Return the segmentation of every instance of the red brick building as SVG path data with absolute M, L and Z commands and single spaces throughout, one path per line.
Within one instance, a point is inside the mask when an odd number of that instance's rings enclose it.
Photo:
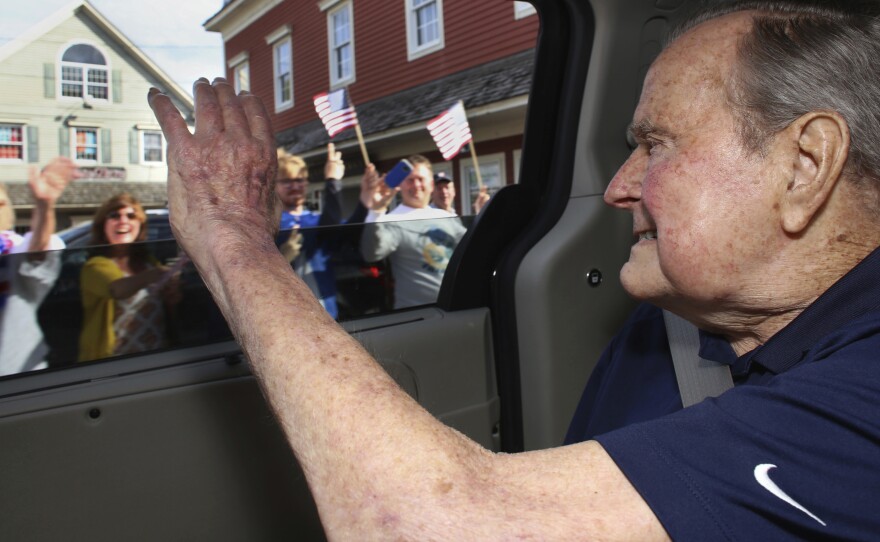
M 537 17 L 529 3 L 498 0 L 231 0 L 204 24 L 205 29 L 223 34 L 228 77 L 239 88 L 261 96 L 271 112 L 278 144 L 308 160 L 314 180 L 321 175 L 327 135 L 315 111 L 312 98 L 317 94 L 345 86 L 355 104 L 370 159 L 384 172 L 399 159 L 413 153 L 425 154 L 435 165 L 435 171 L 445 171 L 456 179 L 459 209 L 468 209 L 475 185 L 473 162 L 467 147 L 454 159 L 445 163 L 424 125 L 461 98 L 465 104 L 484 183 L 493 191 L 516 180 L 538 25 Z M 346 205 L 353 205 L 363 163 L 354 130 L 348 130 L 333 137 L 347 164 Z

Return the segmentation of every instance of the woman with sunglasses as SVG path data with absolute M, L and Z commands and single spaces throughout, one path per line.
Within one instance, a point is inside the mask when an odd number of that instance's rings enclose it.
M 86 361 L 162 347 L 166 343 L 165 306 L 179 301 L 176 279 L 170 280 L 172 272 L 150 255 L 146 244 L 141 243 L 147 239 L 146 215 L 140 203 L 129 194 L 121 194 L 108 199 L 96 212 L 92 225 L 92 243 L 101 246 L 93 250 L 93 254 L 83 267 L 80 280 L 84 317 L 80 338 L 79 361 Z

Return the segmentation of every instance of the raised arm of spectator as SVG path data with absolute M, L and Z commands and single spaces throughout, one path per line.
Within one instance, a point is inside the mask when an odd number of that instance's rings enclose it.
M 335 150 L 335 146 L 332 142 L 327 144 L 327 159 L 325 163 L 324 171 L 325 187 L 322 196 L 322 203 L 321 216 L 319 220 L 319 225 L 324 226 L 339 225 L 342 221 L 342 210 L 340 196 L 342 185 L 341 181 L 345 173 L 345 165 L 342 159 L 342 153 Z
M 276 249 L 273 237 L 279 211 L 273 185 L 276 166 L 274 136 L 267 111 L 259 98 L 244 92 L 239 97 L 225 80 L 198 80 L 194 86 L 196 127 L 192 135 L 170 99 L 153 88 L 148 98 L 169 143 L 169 206 L 174 234 L 203 276 L 247 357 L 307 477 L 329 540 L 359 540 L 666 539 L 665 532 L 644 502 L 597 443 L 586 443 L 550 450 L 511 455 L 493 454 L 440 422 L 414 402 L 346 331 L 337 325 Z
M 371 163 L 367 165 L 361 181 L 360 202 L 368 211 L 366 221 L 369 222 L 375 221 L 376 217 L 386 213 L 391 202 L 399 188 L 392 189 L 385 184 L 384 179 L 385 175 L 379 175 L 374 165 Z
M 55 207 L 56 202 L 70 183 L 81 175 L 75 164 L 71 159 L 64 157 L 57 157 L 50 161 L 40 172 L 33 166 L 29 172 L 29 186 L 35 201 L 31 222 L 31 236 L 28 251 L 33 252 L 48 250 L 50 245 L 50 239 L 56 228 Z

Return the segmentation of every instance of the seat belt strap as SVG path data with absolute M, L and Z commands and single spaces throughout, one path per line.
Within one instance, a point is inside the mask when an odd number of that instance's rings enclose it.
M 699 333 L 695 325 L 668 311 L 663 310 L 664 318 L 677 381 L 683 406 L 687 407 L 697 403 L 708 397 L 715 397 L 734 386 L 729 366 L 704 359 L 699 356 Z

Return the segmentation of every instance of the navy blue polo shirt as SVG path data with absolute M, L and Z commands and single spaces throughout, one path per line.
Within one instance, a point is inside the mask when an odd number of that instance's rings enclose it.
M 808 540 L 823 539 L 876 540 L 880 534 L 880 248 L 865 259 L 764 345 L 738 358 L 723 338 L 701 334 L 701 356 L 730 364 L 736 386 L 720 396 L 682 410 L 660 310 L 642 305 L 607 349 L 587 387 L 566 438 L 567 443 L 593 438 L 603 446 L 675 540 Z

